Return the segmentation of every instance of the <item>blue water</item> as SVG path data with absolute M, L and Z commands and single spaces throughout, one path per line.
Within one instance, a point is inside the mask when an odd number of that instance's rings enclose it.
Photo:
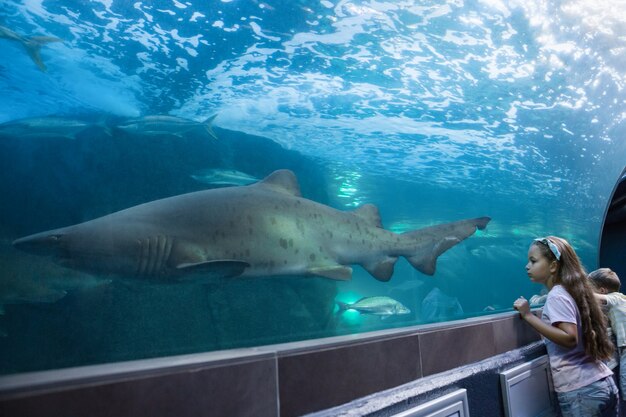
M 274 343 L 476 316 L 509 309 L 515 296 L 536 294 L 542 289 L 528 282 L 524 267 L 528 243 L 536 236 L 554 234 L 570 239 L 588 269 L 597 268 L 598 245 L 604 212 L 625 162 L 626 10 L 620 1 L 355 1 L 253 0 L 128 2 L 112 0 L 83 2 L 26 0 L 0 3 L 0 25 L 24 36 L 55 36 L 63 41 L 45 45 L 40 52 L 48 71 L 40 71 L 18 42 L 0 38 L 0 123 L 47 115 L 102 122 L 110 127 L 134 116 L 168 114 L 200 122 L 215 113 L 216 143 L 200 136 L 141 138 L 94 129 L 72 138 L 3 136 L 0 146 L 0 306 L 0 373 L 9 373 Z M 156 285 L 84 275 L 14 251 L 9 242 L 24 235 L 84 221 L 144 202 L 206 188 L 188 177 L 197 170 L 215 167 L 237 169 L 260 178 L 279 168 L 292 168 L 300 180 L 303 196 L 345 211 L 369 202 L 379 206 L 385 228 L 399 232 L 470 217 L 491 216 L 489 227 L 440 256 L 433 278 L 414 270 L 402 259 L 389 282 L 378 282 L 358 266 L 351 282 L 302 277 L 237 280 L 206 285 Z M 336 315 L 335 299 L 350 302 L 364 296 L 389 296 L 409 307 L 413 313 L 386 319 L 352 312 Z

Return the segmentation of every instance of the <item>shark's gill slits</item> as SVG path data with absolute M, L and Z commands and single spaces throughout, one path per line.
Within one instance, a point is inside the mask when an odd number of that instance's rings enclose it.
M 169 257 L 171 251 L 172 245 L 172 239 L 166 236 L 158 236 L 158 254 L 155 273 L 162 273 L 167 266 L 167 261 Z
M 143 275 L 144 271 L 145 271 L 147 262 L 148 254 L 147 249 L 148 251 L 148 246 L 145 240 L 139 240 L 137 241 L 140 247 L 138 261 L 138 263 L 136 271 L 136 275 L 140 276 Z
M 172 249 L 173 241 L 170 237 L 158 235 L 160 236 L 154 236 L 138 241 L 140 248 L 136 271 L 136 275 L 141 276 L 155 276 L 164 273 Z
M 156 237 L 152 237 L 148 239 L 148 251 L 149 257 L 147 263 L 147 269 L 145 272 L 146 275 L 154 275 L 156 266 L 158 261 L 158 255 L 159 241 L 158 243 L 159 238 L 157 235 Z

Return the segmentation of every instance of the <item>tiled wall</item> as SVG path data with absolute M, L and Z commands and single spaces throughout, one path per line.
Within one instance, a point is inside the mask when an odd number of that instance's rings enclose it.
M 86 367 L 4 377 L 0 378 L 0 416 L 134 416 L 218 416 L 291 417 L 329 408 L 387 389 L 521 347 L 538 340 L 538 335 L 513 312 L 482 318 L 355 335 L 247 349 Z

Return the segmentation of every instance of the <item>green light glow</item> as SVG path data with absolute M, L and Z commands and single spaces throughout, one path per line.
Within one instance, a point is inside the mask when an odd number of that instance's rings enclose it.
M 357 326 L 361 324 L 362 320 L 361 314 L 355 310 L 349 309 L 339 314 L 339 322 L 344 325 L 350 327 Z M 335 299 L 338 301 L 348 304 L 354 303 L 363 297 L 362 295 L 352 291 L 346 291 L 348 292 L 343 292 L 337 295 Z M 334 310 L 335 314 L 338 314 L 339 310 L 338 306 L 336 305 Z
M 350 304 L 354 303 L 364 297 L 363 296 L 363 295 L 353 291 L 347 291 L 338 294 L 335 299 L 337 301 L 344 302 L 342 303 Z

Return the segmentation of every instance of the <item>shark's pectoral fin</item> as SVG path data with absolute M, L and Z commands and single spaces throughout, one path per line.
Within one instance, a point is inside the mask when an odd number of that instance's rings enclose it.
M 235 277 L 241 275 L 246 268 L 250 267 L 250 264 L 246 262 L 237 260 L 213 260 L 211 261 L 206 261 L 194 263 L 181 263 L 176 266 L 176 270 L 192 273 L 197 273 L 208 274 L 221 277 Z
M 394 270 L 394 266 L 398 258 L 396 257 L 388 257 L 381 261 L 368 264 L 364 264 L 363 267 L 373 276 L 378 280 L 386 282 L 390 279 L 393 274 Z
M 306 271 L 310 274 L 327 278 L 346 281 L 351 279 L 352 275 L 352 268 L 345 266 L 337 265 L 335 266 L 321 267 L 311 268 Z

